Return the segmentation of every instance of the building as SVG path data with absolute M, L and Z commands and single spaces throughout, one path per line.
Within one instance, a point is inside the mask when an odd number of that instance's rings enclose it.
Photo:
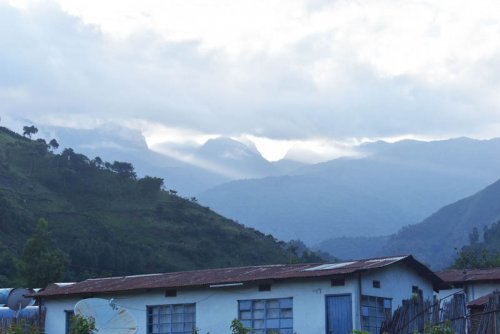
M 255 334 L 274 332 L 286 334 L 340 334 L 351 333 L 353 329 L 363 329 L 377 334 L 382 321 L 406 299 L 417 293 L 431 300 L 434 290 L 443 282 L 432 271 L 411 256 L 394 257 L 378 258 L 330 264 L 306 264 L 272 265 L 204 270 L 159 274 L 90 279 L 69 286 L 49 288 L 36 294 L 36 298 L 42 301 L 46 309 L 45 332 L 52 334 L 65 334 L 67 330 L 67 319 L 77 301 L 90 297 L 104 298 L 129 311 L 135 318 L 138 324 L 138 334 L 154 334 L 173 333 L 192 334 L 194 327 L 201 333 L 227 334 L 232 320 L 237 318 Z
M 445 283 L 441 288 L 439 296 L 441 298 L 445 297 L 445 295 L 463 291 L 466 297 L 466 302 L 470 302 L 491 293 L 496 290 L 500 290 L 500 268 L 492 268 L 488 269 L 458 269 L 442 271 L 436 273 Z

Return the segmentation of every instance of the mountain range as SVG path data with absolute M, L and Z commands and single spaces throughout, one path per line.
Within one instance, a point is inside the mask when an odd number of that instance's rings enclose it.
M 181 161 L 150 150 L 140 132 L 108 129 L 76 130 L 77 135 L 71 130 L 59 128 L 56 132 L 62 143 L 69 143 L 91 155 L 101 155 L 118 160 L 133 161 L 139 174 L 165 177 L 167 187 L 196 196 L 200 202 L 216 211 L 241 223 L 286 240 L 298 239 L 343 259 L 400 253 L 414 253 L 435 267 L 447 266 L 454 255 L 454 249 L 465 245 L 471 228 L 492 223 L 497 217 L 494 209 L 483 217 L 477 216 L 481 212 L 486 212 L 482 206 L 492 208 L 493 204 L 480 204 L 478 211 L 472 207 L 478 200 L 472 200 L 471 193 L 484 198 L 482 190 L 500 178 L 500 139 L 482 140 L 463 138 L 427 142 L 408 140 L 391 143 L 381 141 L 355 146 L 356 156 L 309 165 L 289 160 L 270 162 L 264 159 L 253 145 L 226 138 L 214 138 L 189 152 L 190 159 Z M 458 219 L 450 214 L 456 211 L 479 213 L 463 216 L 460 224 L 453 227 L 451 221 Z M 438 249 L 443 252 L 439 260 L 433 256 Z M 488 200 L 494 204 L 494 195 Z M 459 203 L 468 203 L 465 209 Z M 449 210 L 448 205 L 457 201 Z M 443 237 L 444 230 L 450 237 Z M 442 231 L 435 235 L 431 231 Z
M 79 129 L 49 126 L 41 128 L 47 138 L 57 138 L 62 147 L 70 147 L 92 158 L 96 156 L 104 157 L 111 161 L 127 161 L 133 163 L 139 176 L 154 175 L 165 179 L 166 187 L 176 190 L 180 194 L 191 197 L 216 186 L 233 180 L 282 175 L 305 165 L 296 161 L 286 159 L 275 162 L 270 162 L 263 158 L 255 146 L 224 137 L 210 139 L 202 146 L 188 149 L 180 159 L 177 155 L 170 155 L 153 150 L 149 148 L 144 137 L 140 131 L 133 130 L 112 124 L 106 124 L 90 129 Z
M 392 144 L 381 142 L 359 146 L 361 157 L 337 159 L 323 163 L 302 167 L 286 176 L 282 176 L 232 181 L 215 187 L 199 195 L 199 200 L 215 210 L 244 224 L 274 235 L 282 239 L 300 239 L 309 244 L 315 244 L 332 237 L 379 236 L 393 234 L 403 226 L 419 222 L 443 206 L 470 195 L 498 179 L 500 175 L 500 139 L 480 140 L 458 138 L 449 140 L 426 142 L 406 140 Z

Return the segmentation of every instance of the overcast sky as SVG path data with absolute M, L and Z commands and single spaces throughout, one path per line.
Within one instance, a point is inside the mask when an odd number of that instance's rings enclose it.
M 430 0 L 281 0 L 96 0 L 12 1 L 0 0 L 0 115 L 4 124 L 32 121 L 39 125 L 47 124 L 90 128 L 109 121 L 142 130 L 150 144 L 202 142 L 208 138 L 220 135 L 253 140 L 266 158 L 279 159 L 292 145 L 298 151 L 308 148 L 327 158 L 335 155 L 347 145 L 367 139 L 388 138 L 443 138 L 461 136 L 488 138 L 500 134 L 500 1 Z

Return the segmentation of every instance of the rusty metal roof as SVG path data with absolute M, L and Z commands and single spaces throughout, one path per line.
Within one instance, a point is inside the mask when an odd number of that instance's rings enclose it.
M 488 269 L 458 269 L 442 271 L 436 273 L 444 282 L 452 284 L 461 284 L 469 282 L 492 281 L 496 281 L 500 282 L 500 268 L 492 268 Z
M 91 295 L 115 292 L 125 292 L 152 289 L 170 289 L 194 287 L 208 287 L 212 285 L 253 282 L 275 280 L 273 281 L 307 278 L 330 277 L 341 275 L 349 275 L 360 272 L 382 268 L 400 262 L 408 265 L 416 270 L 419 274 L 428 278 L 435 286 L 443 282 L 432 271 L 409 255 L 405 256 L 376 258 L 338 263 L 273 265 L 254 266 L 190 271 L 143 275 L 90 279 L 72 285 L 46 289 L 34 295 L 36 297 L 56 297 L 76 295 Z
M 471 301 L 467 303 L 467 306 L 473 308 L 481 308 L 488 304 L 488 303 L 490 299 L 493 295 L 493 293 L 491 293 Z

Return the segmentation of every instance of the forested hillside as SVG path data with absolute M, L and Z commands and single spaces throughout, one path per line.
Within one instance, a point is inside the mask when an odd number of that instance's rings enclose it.
M 70 149 L 57 149 L 57 141 L 49 145 L 43 140 L 31 140 L 0 126 L 0 248 L 1 284 L 9 284 L 18 278 L 18 260 L 28 237 L 33 233 L 40 217 L 48 220 L 48 228 L 58 247 L 70 257 L 64 280 L 74 280 L 94 276 L 136 274 L 200 268 L 285 262 L 299 260 L 296 256 L 286 251 L 284 245 L 273 238 L 229 220 L 196 203 L 196 199 L 185 199 L 163 189 L 163 180 L 155 177 L 137 178 L 132 165 L 124 162 L 109 163 L 98 157 L 91 159 Z
M 473 228 L 469 235 L 469 245 L 462 247 L 453 266 L 455 268 L 491 268 L 500 266 L 500 222 L 497 222 L 489 226 L 483 228 L 482 238 L 478 228 Z
M 390 237 L 381 254 L 396 254 L 411 253 L 428 264 L 432 265 L 433 269 L 440 269 L 451 265 L 460 249 L 469 242 L 469 234 L 475 228 L 481 231 L 486 227 L 500 220 L 500 181 L 497 181 L 476 194 L 444 207 L 420 223 L 403 228 L 396 234 Z

